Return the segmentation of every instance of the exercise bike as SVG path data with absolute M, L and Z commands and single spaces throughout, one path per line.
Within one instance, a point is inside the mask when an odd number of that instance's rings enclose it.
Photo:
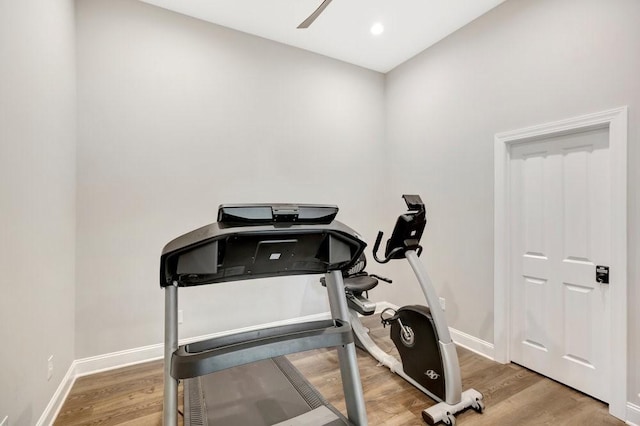
M 384 258 L 379 258 L 377 254 L 384 234 L 379 231 L 373 250 L 374 259 L 380 263 L 403 258 L 408 260 L 423 291 L 428 306 L 414 305 L 400 307 L 396 310 L 388 308 L 380 313 L 383 325 L 390 325 L 390 335 L 399 353 L 401 361 L 388 354 L 377 346 L 361 322 L 359 315 L 368 316 L 375 312 L 376 304 L 365 297 L 380 281 L 392 282 L 386 278 L 364 272 L 367 260 L 363 257 L 352 267 L 344 281 L 351 323 L 358 347 L 367 351 L 377 360 L 438 403 L 422 411 L 422 418 L 430 425 L 442 422 L 448 425 L 455 425 L 455 414 L 470 407 L 481 414 L 484 409 L 483 394 L 473 389 L 462 391 L 461 377 L 456 348 L 451 338 L 444 313 L 440 306 L 438 296 L 424 267 L 419 259 L 422 249 L 419 243 L 426 224 L 426 213 L 424 204 L 418 195 L 402 195 L 409 210 L 398 218 L 391 237 L 387 240 Z

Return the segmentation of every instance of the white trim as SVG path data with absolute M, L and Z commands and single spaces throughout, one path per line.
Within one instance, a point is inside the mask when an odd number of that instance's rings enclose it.
M 628 415 L 627 392 L 627 209 L 627 106 L 619 108 L 513 131 L 495 134 L 494 157 L 495 162 L 494 179 L 494 329 L 495 360 L 504 363 L 511 361 L 509 350 L 510 320 L 510 291 L 508 282 L 510 259 L 509 240 L 510 242 L 509 215 L 509 173 L 510 147 L 516 144 L 573 132 L 608 127 L 611 159 L 612 199 L 612 271 L 622 271 L 615 286 L 611 286 L 611 347 L 616 348 L 611 353 L 611 363 L 609 411 L 611 415 L 623 419 Z
M 138 364 L 163 358 L 163 344 L 157 344 L 126 350 L 80 359 L 75 361 L 76 367 L 76 378 L 120 368 Z
M 508 238 L 510 232 L 506 206 L 508 201 L 509 181 L 506 176 L 509 158 L 506 145 L 496 135 L 494 157 L 494 358 L 497 362 L 506 363 L 510 362 L 509 344 L 510 328 L 509 314 L 510 310 L 510 293 L 507 281 L 509 274 L 509 264 L 507 260 L 510 245 Z
M 626 424 L 632 426 L 640 426 L 640 406 L 634 404 L 628 401 L 627 406 Z
M 494 360 L 495 354 L 494 345 L 481 339 L 450 327 L 450 331 L 452 339 L 456 344 L 469 350 L 475 353 L 491 360 Z
M 60 411 L 76 379 L 75 368 L 76 361 L 74 361 L 69 368 L 53 396 L 39 419 L 36 423 L 36 426 L 52 425 Z

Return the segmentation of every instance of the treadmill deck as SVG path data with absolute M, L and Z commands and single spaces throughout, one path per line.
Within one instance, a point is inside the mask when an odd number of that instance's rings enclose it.
M 196 426 L 274 426 L 293 426 L 312 425 L 341 426 L 350 424 L 345 417 L 325 400 L 285 357 L 276 357 L 224 370 L 218 372 L 184 381 L 185 409 L 185 425 Z

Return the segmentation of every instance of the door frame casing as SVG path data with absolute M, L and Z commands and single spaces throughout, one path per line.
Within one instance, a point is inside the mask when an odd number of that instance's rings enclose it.
M 610 334 L 611 342 L 609 386 L 610 390 L 609 413 L 623 420 L 626 415 L 627 385 L 627 184 L 627 124 L 628 108 L 624 106 L 619 108 L 511 131 L 496 134 L 494 145 L 494 324 L 494 360 L 505 364 L 511 361 L 510 347 L 511 325 L 511 292 L 509 282 L 509 276 L 511 264 L 510 195 L 510 174 L 511 148 L 515 145 L 567 134 L 602 128 L 609 129 L 610 170 L 611 174 L 611 253 L 612 257 L 611 270 L 615 277 L 610 289 L 611 303 L 611 327 Z

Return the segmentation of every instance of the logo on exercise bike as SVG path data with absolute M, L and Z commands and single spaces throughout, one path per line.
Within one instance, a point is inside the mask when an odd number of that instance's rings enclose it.
M 429 378 L 433 380 L 437 380 L 440 376 L 438 373 L 433 370 L 429 370 L 424 373 L 428 378 Z

